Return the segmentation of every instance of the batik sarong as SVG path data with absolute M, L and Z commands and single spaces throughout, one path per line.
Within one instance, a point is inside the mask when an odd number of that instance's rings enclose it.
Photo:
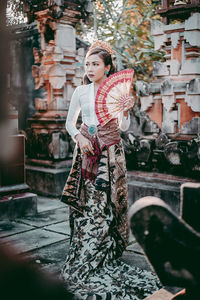
M 72 292 L 76 295 L 77 299 L 98 300 L 131 300 L 143 299 L 158 289 L 158 283 L 155 276 L 151 273 L 140 269 L 131 267 L 123 263 L 119 258 L 126 247 L 129 239 L 127 219 L 128 204 L 127 199 L 126 167 L 123 146 L 121 141 L 118 143 L 107 147 L 102 150 L 98 166 L 97 177 L 93 183 L 89 179 L 83 180 L 81 173 L 81 156 L 80 149 L 75 148 L 74 157 L 72 168 L 63 192 L 62 201 L 70 205 L 71 244 L 67 259 L 62 271 L 62 277 L 68 284 Z

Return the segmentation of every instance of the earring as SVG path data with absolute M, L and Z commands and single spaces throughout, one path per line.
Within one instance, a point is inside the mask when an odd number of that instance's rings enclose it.
M 108 75 L 109 72 L 106 70 L 105 71 L 105 75 Z

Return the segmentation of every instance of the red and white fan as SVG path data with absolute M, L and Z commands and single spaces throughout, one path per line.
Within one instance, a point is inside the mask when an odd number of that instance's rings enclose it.
M 97 92 L 95 100 L 95 110 L 99 123 L 103 126 L 108 123 L 111 119 L 116 118 L 120 112 L 124 110 L 126 106 L 126 102 L 127 102 L 130 96 L 130 92 L 133 79 L 134 71 L 133 69 L 128 69 L 115 73 L 108 77 L 100 86 Z

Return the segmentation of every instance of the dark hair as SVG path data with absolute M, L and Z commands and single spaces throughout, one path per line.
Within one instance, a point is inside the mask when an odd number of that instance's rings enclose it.
M 86 58 L 92 55 L 98 55 L 103 61 L 105 65 L 106 66 L 110 65 L 111 66 L 109 71 L 107 75 L 108 78 L 111 74 L 115 73 L 115 67 L 113 63 L 111 54 L 104 49 L 99 47 L 100 48 L 96 48 L 89 52 L 89 54 L 86 54 Z M 83 84 L 87 84 L 91 83 L 91 82 L 88 77 L 87 74 L 84 74 L 83 79 Z

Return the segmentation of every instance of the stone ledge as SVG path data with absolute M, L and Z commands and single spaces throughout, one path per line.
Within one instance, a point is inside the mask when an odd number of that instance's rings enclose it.
M 6 196 L 1 197 L 0 200 L 0 218 L 3 219 L 13 219 L 19 217 L 31 215 L 35 215 L 37 212 L 37 195 L 32 193 L 24 193 L 20 194 L 14 194 Z
M 5 186 L 0 187 L 0 194 L 1 198 L 2 196 L 10 194 L 10 193 L 15 194 L 24 193 L 29 191 L 29 187 L 26 183 L 22 183 L 22 184 L 11 185 Z

